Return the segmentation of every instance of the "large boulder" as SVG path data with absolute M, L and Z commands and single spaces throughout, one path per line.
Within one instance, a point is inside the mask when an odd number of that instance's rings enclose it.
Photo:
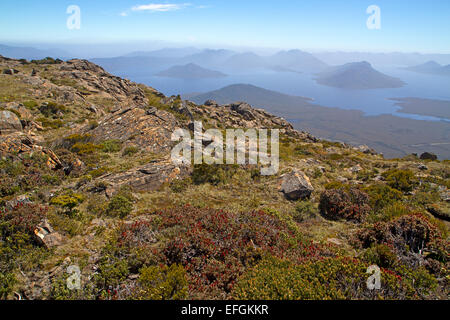
M 294 169 L 291 173 L 284 175 L 281 186 L 281 190 L 284 194 L 287 199 L 295 201 L 296 200 L 309 198 L 314 190 L 309 178 L 301 171 Z
M 0 134 L 6 134 L 18 131 L 21 131 L 23 128 L 20 119 L 12 112 L 6 110 L 2 110 L 1 112 L 0 110 Z
M 433 160 L 433 161 L 437 160 L 437 155 L 429 152 L 425 152 L 421 154 L 420 159 L 423 160 Z

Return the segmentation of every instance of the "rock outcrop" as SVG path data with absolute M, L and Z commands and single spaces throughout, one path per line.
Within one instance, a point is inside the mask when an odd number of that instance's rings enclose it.
M 156 160 L 148 164 L 135 168 L 134 168 L 122 173 L 112 174 L 108 173 L 98 179 L 104 187 L 104 190 L 99 190 L 95 184 L 89 184 L 83 187 L 83 189 L 90 190 L 95 192 L 104 191 L 109 198 L 111 196 L 123 186 L 129 186 L 136 191 L 152 191 L 156 190 L 166 183 L 170 183 L 171 181 L 184 178 L 189 175 L 191 170 L 189 167 L 179 166 L 175 166 L 169 158 L 165 160 Z
M 125 146 L 129 145 L 138 146 L 142 151 L 155 153 L 159 153 L 169 151 L 173 145 L 171 141 L 171 135 L 180 125 L 176 119 L 171 113 L 154 108 L 148 111 L 143 108 L 136 107 L 132 108 L 131 107 L 118 110 L 100 119 L 97 126 L 92 129 L 88 123 L 76 132 L 87 133 L 93 136 L 94 142 L 100 142 L 108 140 L 120 140 Z

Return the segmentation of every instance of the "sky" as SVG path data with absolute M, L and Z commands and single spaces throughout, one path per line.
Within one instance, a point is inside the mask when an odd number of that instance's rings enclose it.
M 249 47 L 320 50 L 392 52 L 450 53 L 450 1 L 446 0 L 313 0 L 201 0 L 166 1 L 162 0 L 38 0 L 0 0 L 0 43 L 29 44 L 37 43 L 82 45 L 99 44 L 154 43 L 158 41 L 201 47 Z M 366 22 L 370 16 L 366 11 L 371 4 L 380 7 L 380 29 L 368 29 Z M 67 28 L 67 19 L 72 15 L 67 13 L 67 9 L 71 4 L 80 7 L 80 29 Z

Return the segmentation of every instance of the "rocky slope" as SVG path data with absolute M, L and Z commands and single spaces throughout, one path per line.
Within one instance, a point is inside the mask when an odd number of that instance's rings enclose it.
M 199 105 L 176 96 L 167 97 L 152 88 L 113 76 L 94 64 L 84 60 L 63 61 L 50 59 L 29 62 L 0 57 L 0 276 L 0 299 L 229 299 L 338 298 L 448 299 L 448 233 L 450 168 L 447 161 L 437 161 L 432 154 L 387 160 L 366 146 L 354 147 L 318 139 L 305 132 L 296 131 L 287 121 L 242 102 L 220 105 L 211 100 Z M 217 165 L 177 166 L 170 161 L 171 135 L 176 128 L 192 129 L 194 121 L 202 121 L 204 128 L 280 128 L 280 172 L 273 176 L 260 176 L 258 167 Z M 366 269 L 371 263 L 382 266 L 383 289 L 375 293 L 365 288 Z M 77 266 L 81 272 L 81 289 L 68 290 L 68 266 Z M 283 277 L 296 274 L 296 281 Z M 317 270 L 310 274 L 303 270 Z M 356 286 L 345 287 L 350 282 Z

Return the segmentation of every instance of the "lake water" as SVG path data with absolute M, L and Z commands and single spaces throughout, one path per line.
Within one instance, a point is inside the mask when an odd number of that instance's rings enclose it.
M 445 100 L 450 100 L 450 77 L 437 76 L 414 73 L 398 68 L 384 68 L 380 67 L 376 69 L 390 76 L 398 77 L 408 84 L 402 88 L 388 89 L 358 90 L 348 90 L 329 87 L 317 84 L 314 80 L 314 76 L 310 74 L 303 74 L 283 72 L 262 71 L 250 74 L 236 74 L 223 78 L 214 79 L 186 80 L 160 77 L 144 74 L 140 72 L 131 74 L 126 72 L 119 75 L 141 83 L 151 86 L 167 95 L 194 93 L 202 93 L 219 89 L 226 86 L 239 83 L 250 84 L 270 90 L 292 95 L 308 97 L 314 99 L 314 103 L 324 106 L 361 110 L 367 115 L 392 114 L 398 116 L 422 120 L 444 120 L 438 118 L 416 115 L 405 114 L 395 112 L 398 108 L 390 98 L 412 97 Z

